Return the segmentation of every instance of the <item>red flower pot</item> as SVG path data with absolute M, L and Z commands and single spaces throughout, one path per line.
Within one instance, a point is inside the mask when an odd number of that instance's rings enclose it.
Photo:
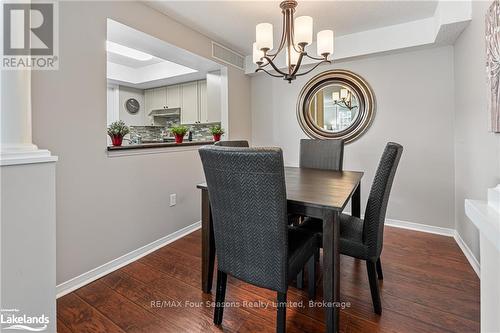
M 175 135 L 175 142 L 178 143 L 178 144 L 183 142 L 184 135 L 176 134 Z
M 123 137 L 124 136 L 111 136 L 112 144 L 114 146 L 120 146 L 122 145 Z
M 213 134 L 213 140 L 217 142 L 218 140 L 219 142 L 221 138 L 221 134 Z

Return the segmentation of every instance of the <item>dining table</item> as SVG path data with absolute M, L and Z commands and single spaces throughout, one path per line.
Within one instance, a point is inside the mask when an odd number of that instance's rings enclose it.
M 287 213 L 321 219 L 323 224 L 323 305 L 325 309 L 325 316 L 326 332 L 339 332 L 340 293 L 340 215 L 351 200 L 351 214 L 360 218 L 361 194 L 361 188 L 360 183 L 364 172 L 352 171 L 337 171 L 292 167 L 285 167 L 285 178 L 287 197 Z M 197 184 L 197 188 L 201 189 L 202 233 L 202 292 L 210 293 L 212 286 L 216 248 L 214 239 L 213 224 L 207 183 Z

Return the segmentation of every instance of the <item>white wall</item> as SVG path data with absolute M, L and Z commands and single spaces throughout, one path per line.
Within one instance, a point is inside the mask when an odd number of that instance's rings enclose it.
M 455 80 L 455 214 L 457 231 L 472 251 L 479 261 L 479 239 L 477 230 L 464 214 L 464 198 L 486 200 L 487 189 L 500 183 L 500 134 L 490 133 L 490 116 L 487 107 L 487 90 L 485 66 L 485 14 L 492 1 L 472 1 L 472 20 L 470 24 L 455 43 L 454 62 Z
M 200 220 L 200 194 L 194 186 L 204 178 L 197 150 L 146 155 L 108 158 L 106 151 L 106 54 L 105 50 L 106 21 L 108 17 L 206 58 L 211 58 L 211 44 L 208 38 L 138 2 L 59 2 L 59 24 L 60 66 L 58 71 L 33 71 L 32 85 L 33 111 L 33 137 L 36 144 L 47 148 L 60 157 L 57 167 L 57 280 L 59 284 L 162 237 Z M 249 78 L 237 69 L 228 68 L 229 96 L 229 128 L 233 136 L 250 139 Z M 177 206 L 168 207 L 169 193 L 177 193 Z
M 144 90 L 123 86 L 119 86 L 119 119 L 124 121 L 128 126 L 144 126 L 146 117 L 145 113 L 144 94 Z M 136 114 L 132 114 L 127 111 L 125 105 L 126 101 L 131 98 L 135 98 L 140 104 L 140 109 Z
M 210 122 L 215 121 L 220 121 L 221 117 L 222 109 L 222 96 L 223 98 L 222 89 L 222 79 L 220 71 L 215 71 L 213 72 L 208 72 L 206 76 L 206 81 L 207 89 L 206 89 L 208 121 Z
M 448 228 L 454 228 L 454 208 L 453 195 L 454 191 L 453 112 L 453 47 L 444 47 L 368 58 L 321 67 L 308 76 L 300 78 L 290 84 L 284 81 L 261 74 L 253 76 L 251 81 L 252 111 L 252 142 L 257 145 L 276 145 L 283 148 L 286 165 L 297 165 L 299 156 L 299 139 L 307 137 L 299 127 L 296 116 L 296 104 L 300 90 L 310 77 L 327 69 L 340 68 L 351 70 L 363 76 L 373 88 L 377 101 L 377 109 L 373 124 L 366 134 L 357 141 L 345 147 L 345 170 L 360 170 L 365 172 L 362 183 L 362 198 L 365 205 L 374 174 L 386 142 L 394 141 L 402 144 L 405 148 L 396 177 L 387 214 L 389 218 Z
M 56 246 L 55 242 L 56 234 L 56 213 L 55 176 L 56 164 L 51 162 L 20 165 L 5 165 L 0 167 L 1 200 L 0 205 L 1 209 L 0 258 L 0 288 L 1 294 L 0 309 L 17 309 L 21 311 L 15 314 L 16 317 L 28 316 L 37 317 L 44 315 L 50 319 L 45 332 L 55 332 L 56 322 L 55 282 L 56 270 Z M 3 312 L 2 316 L 8 316 L 9 312 Z M 28 325 L 38 327 L 43 325 Z

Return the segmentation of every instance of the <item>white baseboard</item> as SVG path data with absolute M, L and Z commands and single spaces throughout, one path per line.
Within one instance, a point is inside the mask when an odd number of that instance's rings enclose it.
M 473 253 L 461 237 L 459 233 L 455 230 L 454 238 L 456 242 L 462 251 L 469 262 L 471 266 L 479 278 L 480 278 L 480 264 L 478 260 L 476 258 Z
M 58 298 L 63 296 L 116 270 L 160 248 L 201 228 L 201 221 L 199 221 L 190 225 L 164 237 L 133 251 L 80 275 L 56 286 L 56 297 Z
M 118 269 L 132 262 L 137 260 L 158 249 L 201 228 L 201 220 L 195 223 L 166 236 L 142 247 L 113 260 L 56 286 L 57 298 L 61 297 Z M 391 219 L 386 219 L 385 225 L 400 228 L 422 232 L 436 234 L 451 237 L 453 237 L 469 262 L 471 266 L 478 276 L 480 276 L 480 265 L 470 249 L 456 231 L 455 229 L 439 227 L 399 220 Z
M 417 231 L 435 234 L 451 237 L 454 237 L 455 233 L 455 229 L 439 227 L 406 221 L 391 219 L 386 219 L 385 225 L 389 226 Z
M 451 237 L 453 237 L 455 241 L 460 248 L 464 254 L 466 258 L 478 277 L 480 277 L 480 265 L 478 261 L 475 257 L 470 249 L 463 240 L 455 229 L 439 227 L 416 223 L 392 219 L 386 219 L 385 224 L 388 226 L 406 229 L 422 232 L 436 234 Z

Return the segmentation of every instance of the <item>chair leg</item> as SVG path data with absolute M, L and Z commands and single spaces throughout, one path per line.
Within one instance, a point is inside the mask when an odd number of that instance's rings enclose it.
M 277 309 L 277 328 L 276 332 L 279 333 L 285 333 L 286 331 L 286 304 L 287 294 L 278 292 L 277 297 L 278 304 Z
M 379 257 L 376 263 L 376 266 L 378 278 L 379 280 L 383 280 L 383 275 L 381 263 L 381 259 Z
M 308 277 L 308 296 L 310 300 L 314 300 L 315 296 L 316 285 L 315 276 L 315 256 L 311 256 L 311 257 L 308 261 L 307 265 Z
M 297 274 L 296 281 L 296 285 L 297 289 L 303 289 L 304 285 L 304 271 L 303 269 Z
M 219 326 L 222 322 L 223 316 L 223 312 L 224 308 L 223 305 L 225 298 L 226 287 L 227 279 L 227 274 L 219 270 L 217 272 L 217 279 L 216 298 L 216 302 L 214 312 L 214 324 Z
M 366 261 L 366 265 L 367 269 L 369 282 L 371 293 L 374 310 L 375 314 L 381 315 L 382 311 L 381 304 L 379 287 L 376 272 L 376 263 L 371 261 Z

